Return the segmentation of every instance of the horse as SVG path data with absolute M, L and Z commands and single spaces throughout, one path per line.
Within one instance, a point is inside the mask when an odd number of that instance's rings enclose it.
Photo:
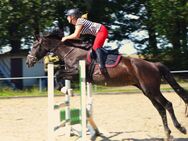
M 181 133 L 185 134 L 187 133 L 186 128 L 181 125 L 178 121 L 174 112 L 173 106 L 171 102 L 166 99 L 162 94 L 160 90 L 161 79 L 164 78 L 174 90 L 178 95 L 185 103 L 187 109 L 188 103 L 188 92 L 178 84 L 169 70 L 165 65 L 159 62 L 150 62 L 142 59 L 126 57 L 122 56 L 119 62 L 116 67 L 112 68 L 107 68 L 108 73 L 110 78 L 107 78 L 100 73 L 99 68 L 95 66 L 94 72 L 92 75 L 92 83 L 103 85 L 114 86 L 124 86 L 131 85 L 136 87 L 142 91 L 145 96 L 149 99 L 158 112 L 162 119 L 164 129 L 167 139 L 169 139 L 171 135 L 171 131 L 168 125 L 166 111 L 168 111 L 170 115 L 174 125 Z M 65 42 L 61 42 L 61 37 L 57 36 L 53 36 L 47 35 L 49 36 L 38 36 L 36 40 L 33 44 L 31 51 L 27 57 L 26 63 L 28 67 L 32 67 L 36 62 L 44 57 L 48 52 L 52 52 L 60 58 L 66 64 L 66 69 L 60 70 L 61 78 L 66 79 L 73 79 L 79 72 L 79 60 L 87 60 L 88 50 L 84 48 L 80 47 L 76 47 L 71 44 L 71 40 Z M 87 62 L 86 66 L 88 69 L 91 65 Z M 188 111 L 186 109 L 186 115 L 188 115 Z

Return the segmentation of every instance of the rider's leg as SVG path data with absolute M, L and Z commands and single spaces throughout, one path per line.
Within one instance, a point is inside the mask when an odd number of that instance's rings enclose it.
M 101 71 L 103 74 L 107 73 L 107 71 L 105 67 L 105 56 L 103 55 L 105 55 L 102 49 L 100 48 L 99 47 L 96 51 L 96 54 L 99 61 L 99 67 Z
M 99 31 L 96 36 L 93 46 L 93 49 L 96 53 L 97 59 L 99 60 L 99 64 L 101 72 L 106 76 L 107 72 L 106 68 L 105 67 L 105 57 L 104 55 L 106 54 L 103 54 L 103 51 L 101 47 L 102 47 L 108 35 L 108 32 L 105 26 L 102 25 Z

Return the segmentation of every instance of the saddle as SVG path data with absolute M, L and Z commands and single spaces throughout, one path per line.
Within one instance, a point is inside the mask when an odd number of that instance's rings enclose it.
M 91 50 L 89 51 L 88 52 L 87 58 L 87 62 L 89 65 L 92 61 L 92 59 L 96 60 L 95 61 L 96 66 L 97 65 L 100 63 L 98 63 L 99 61 L 97 60 L 95 55 L 94 55 L 95 57 L 93 58 L 90 56 L 92 49 L 91 51 L 92 45 L 93 44 L 89 41 L 77 40 L 68 40 L 64 42 L 66 43 L 64 44 L 72 46 L 79 48 L 81 48 L 87 50 Z M 111 68 L 116 66 L 119 62 L 121 58 L 121 56 L 118 51 L 118 49 L 111 50 L 107 50 L 103 48 L 102 48 L 103 50 L 104 55 L 103 53 L 103 55 L 105 59 L 105 65 L 106 63 L 105 67 L 107 68 Z
M 121 59 L 122 56 L 119 54 L 118 49 L 112 50 L 105 50 L 104 48 L 103 54 L 104 52 L 103 56 L 105 57 L 105 67 L 108 68 L 112 68 L 116 67 L 119 63 Z M 99 60 L 95 58 L 93 58 L 93 54 L 91 58 L 91 51 L 93 50 L 90 50 L 87 55 L 87 62 L 88 66 L 87 71 L 88 81 L 92 82 L 93 78 L 93 75 L 102 74 L 100 71 L 99 64 Z
M 105 59 L 105 67 L 108 68 L 112 68 L 117 66 L 122 56 L 119 54 L 118 49 L 111 50 L 107 50 L 103 49 L 103 55 Z M 95 58 L 97 57 L 94 55 L 94 58 L 90 56 L 92 55 L 90 55 L 92 51 L 91 49 L 88 53 L 87 58 L 87 63 L 90 64 L 92 63 L 92 60 L 96 63 L 94 64 L 98 66 L 99 64 L 99 60 Z

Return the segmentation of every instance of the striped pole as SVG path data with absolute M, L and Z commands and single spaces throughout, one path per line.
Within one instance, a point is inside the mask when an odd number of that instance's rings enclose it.
M 87 121 L 86 112 L 86 62 L 84 60 L 80 60 L 82 61 L 79 61 L 80 71 L 80 83 L 81 87 L 80 85 L 81 91 L 81 131 L 82 129 L 81 135 L 81 139 L 82 141 L 86 141 L 86 125 L 87 127 L 86 119 Z
M 54 68 L 53 63 L 48 63 L 48 141 L 55 141 L 54 132 Z

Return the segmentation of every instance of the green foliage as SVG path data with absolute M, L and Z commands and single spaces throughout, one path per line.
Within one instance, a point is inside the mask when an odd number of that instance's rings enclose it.
M 166 0 L 168 1 L 160 0 L 151 0 L 149 1 L 145 1 L 144 4 L 146 12 L 146 17 L 143 23 L 147 28 L 149 36 L 148 40 L 145 41 L 148 42 L 148 43 L 146 48 L 140 48 L 140 52 L 149 60 L 158 61 L 160 61 L 166 64 L 173 69 L 186 69 L 188 64 L 187 60 L 188 60 L 187 52 L 188 48 L 188 36 L 187 32 L 188 28 L 187 29 L 188 21 L 188 2 L 185 0 L 180 1 L 178 0 Z
M 88 12 L 90 20 L 105 24 L 109 30 L 109 39 L 121 41 L 127 39 L 132 40 L 135 44 L 135 48 L 149 60 L 156 61 L 164 60 L 165 63 L 170 62 L 176 62 L 179 68 L 185 68 L 188 64 L 186 60 L 188 60 L 188 40 L 187 34 L 188 26 L 188 2 L 185 0 L 134 0 L 69 0 L 71 1 L 63 0 L 47 0 L 49 1 L 41 0 L 1 0 L 0 3 L 0 44 L 0 48 L 9 44 L 14 52 L 19 51 L 21 47 L 31 43 L 33 39 L 33 34 L 36 33 L 42 32 L 48 29 L 52 26 L 54 21 L 58 21 L 59 28 L 67 32 L 73 32 L 74 28 L 68 23 L 64 14 L 64 10 L 72 8 L 79 7 L 83 13 Z M 144 30 L 147 34 L 143 37 L 140 37 L 134 34 Z M 181 64 L 177 62 L 181 62 Z

